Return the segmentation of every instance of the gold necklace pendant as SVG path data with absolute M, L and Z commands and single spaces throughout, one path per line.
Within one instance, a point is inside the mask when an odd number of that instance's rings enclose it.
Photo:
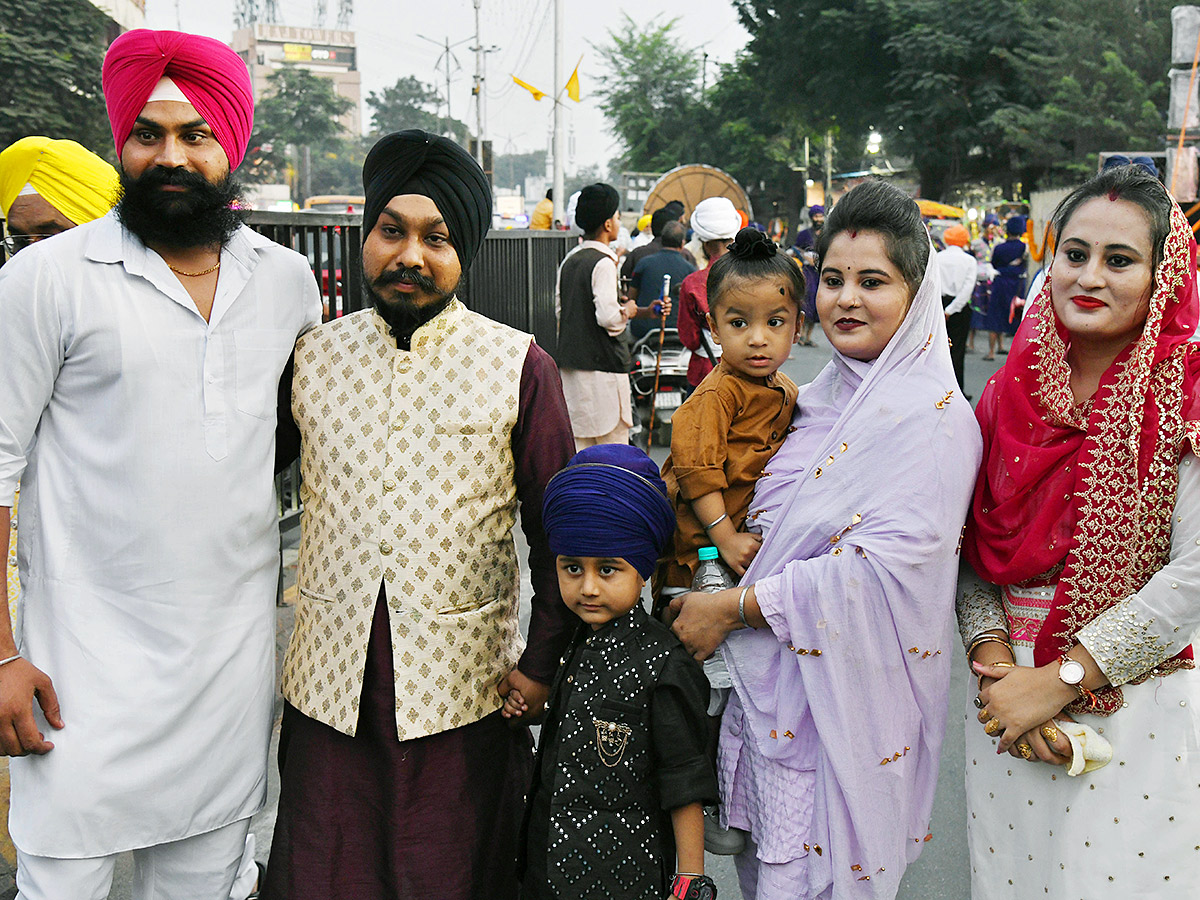
M 602 763 L 607 767 L 615 767 L 620 763 L 632 733 L 632 728 L 627 725 L 593 718 L 593 722 L 596 729 L 596 739 L 598 752 Z
M 185 277 L 200 277 L 211 273 L 219 269 L 221 264 L 220 259 L 218 259 L 217 263 L 212 266 L 199 272 L 189 272 L 183 271 L 168 263 L 168 267 L 174 272 Z

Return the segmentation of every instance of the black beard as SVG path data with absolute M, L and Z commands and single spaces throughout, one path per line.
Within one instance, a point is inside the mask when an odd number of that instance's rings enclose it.
M 374 307 L 387 324 L 400 349 L 409 351 L 412 336 L 420 326 L 430 321 L 447 308 L 454 297 L 458 286 L 448 292 L 441 291 L 432 279 L 410 268 L 403 268 L 383 274 L 371 281 L 364 268 L 362 274 L 364 289 Z M 408 296 L 400 295 L 394 300 L 384 300 L 376 289 L 395 283 L 407 283 L 416 285 L 434 300 L 423 305 L 418 305 Z
M 204 246 L 223 245 L 243 222 L 242 212 L 234 207 L 241 198 L 241 185 L 229 174 L 215 185 L 199 174 L 180 169 L 153 167 L 136 178 L 120 171 L 120 194 L 116 208 L 119 221 L 145 244 L 177 249 L 187 249 Z M 183 186 L 185 192 L 165 192 L 160 189 L 165 185 Z
M 812 229 L 814 233 L 818 233 L 822 230 L 824 226 L 824 222 L 823 221 L 819 223 L 812 223 Z

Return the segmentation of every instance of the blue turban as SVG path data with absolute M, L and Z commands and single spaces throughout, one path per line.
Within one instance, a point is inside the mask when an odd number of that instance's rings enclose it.
M 586 448 L 571 459 L 567 466 L 550 480 L 544 493 L 543 523 L 552 553 L 558 556 L 620 558 L 633 566 L 645 580 L 650 578 L 675 529 L 675 516 L 657 467 L 643 451 L 630 445 L 603 444 Z
M 810 206 L 808 212 L 810 217 L 817 214 L 824 215 L 826 214 L 826 210 L 824 206 L 820 204 L 815 204 Z
M 1022 215 L 1014 215 L 1007 220 L 1006 225 L 1006 234 L 1010 237 L 1018 237 L 1026 232 L 1027 218 Z
M 994 213 L 989 212 L 984 217 L 983 224 L 986 226 L 990 225 L 999 226 L 1001 222 L 998 216 Z

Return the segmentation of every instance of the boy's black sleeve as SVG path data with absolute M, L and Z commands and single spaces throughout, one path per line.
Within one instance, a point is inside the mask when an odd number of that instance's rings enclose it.
M 707 752 L 709 684 L 700 665 L 680 646 L 673 649 L 654 689 L 651 700 L 651 734 L 661 806 L 665 810 L 672 810 L 696 802 L 715 806 L 720 800 L 714 768 Z

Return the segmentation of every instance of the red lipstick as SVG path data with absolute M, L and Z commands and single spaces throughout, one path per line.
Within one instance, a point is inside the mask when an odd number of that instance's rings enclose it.
M 1105 304 L 1101 301 L 1086 295 L 1076 295 L 1071 298 L 1073 303 L 1083 309 L 1097 309 L 1102 308 Z

